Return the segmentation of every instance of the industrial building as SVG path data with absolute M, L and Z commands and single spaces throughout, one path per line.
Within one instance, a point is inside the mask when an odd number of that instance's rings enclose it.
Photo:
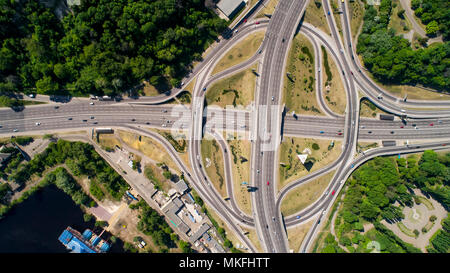
M 229 19 L 230 19 L 245 6 L 245 2 L 242 0 L 221 0 L 217 5 L 218 10 L 225 16 Z
M 187 185 L 184 180 L 180 180 L 176 183 L 175 184 L 176 188 L 179 194 L 182 195 L 189 189 Z
M 69 226 L 61 234 L 58 239 L 68 249 L 73 253 L 105 253 L 110 249 L 110 245 L 92 232 L 91 230 L 87 229 L 82 234 Z
M 194 242 L 201 238 L 205 232 L 207 232 L 210 228 L 209 224 L 203 223 L 201 227 L 193 234 L 189 238 L 191 244 L 194 244 Z
M 190 229 L 177 215 L 177 214 L 181 209 L 184 205 L 182 201 L 177 197 L 173 199 L 171 200 L 173 201 L 166 203 L 166 204 L 162 209 L 162 210 L 167 217 L 168 217 L 170 222 L 182 232 L 186 234 L 188 233 Z

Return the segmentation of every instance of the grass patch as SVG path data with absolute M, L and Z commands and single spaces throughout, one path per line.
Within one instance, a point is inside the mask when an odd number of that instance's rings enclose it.
M 314 222 L 315 221 L 311 220 L 306 223 L 296 227 L 290 228 L 287 229 L 287 234 L 289 246 L 291 250 L 295 253 L 297 253 L 306 235 Z
M 360 106 L 360 117 L 363 117 L 376 118 L 377 114 L 390 114 L 380 109 L 374 104 L 368 100 L 366 99 L 365 99 L 361 101 Z
M 293 214 L 302 210 L 307 207 L 319 198 L 329 184 L 335 172 L 336 171 L 332 171 L 313 180 L 303 185 L 297 187 L 289 192 L 283 200 L 281 204 L 281 212 L 285 217 Z
M 415 198 L 416 198 L 427 207 L 428 210 L 434 210 L 434 207 L 432 203 L 426 198 L 422 196 L 415 196 Z
M 313 25 L 321 30 L 331 36 L 331 32 L 328 25 L 322 6 L 318 7 L 315 3 L 315 1 L 310 1 L 307 7 L 306 8 L 304 17 L 304 21 L 309 23 Z
M 121 147 L 121 143 L 120 142 L 114 135 L 108 134 L 97 134 L 97 141 L 103 150 L 110 151 L 114 150 L 114 149 L 116 145 L 120 147 Z
M 381 88 L 387 91 L 392 95 L 396 96 L 402 99 L 407 95 L 407 99 L 424 100 L 450 100 L 450 94 L 436 92 L 424 89 L 417 86 L 405 85 L 390 85 L 384 84 L 375 79 L 372 74 L 368 71 L 365 73 L 370 76 L 373 81 Z M 361 63 L 363 63 L 361 59 Z M 424 108 L 419 108 L 422 109 Z
M 396 223 L 397 226 L 400 230 L 402 232 L 406 235 L 414 238 L 416 237 L 412 230 L 411 230 L 405 226 L 402 222 L 400 222 Z
M 220 107 L 224 108 L 228 105 L 232 105 L 234 106 L 241 105 L 245 107 L 251 103 L 254 99 L 254 95 L 256 80 L 256 72 L 257 66 L 256 64 L 250 68 L 240 72 L 227 78 L 221 80 L 212 85 L 206 92 L 206 101 L 207 105 L 217 105 Z
M 332 58 L 328 59 L 328 55 L 324 47 L 322 46 L 323 57 L 325 72 L 327 80 L 324 82 L 322 95 L 326 98 L 326 102 L 330 109 L 335 113 L 340 114 L 344 114 L 346 107 L 347 99 L 346 94 L 342 80 L 340 76 L 338 68 Z M 335 75 L 335 77 L 332 76 Z
M 268 18 L 264 15 L 266 14 L 268 14 L 272 15 L 275 10 L 276 5 L 278 4 L 279 0 L 270 0 L 266 5 L 265 3 L 265 7 L 260 11 L 256 17 L 257 18 Z
M 360 0 L 354 0 L 356 1 L 351 1 L 346 3 L 350 3 L 349 9 L 350 13 L 350 24 L 352 36 L 353 40 L 355 41 L 358 31 L 363 22 L 364 8 L 364 4 L 359 1 Z
M 283 99 L 289 111 L 294 111 L 299 114 L 318 115 L 322 115 L 317 102 L 314 85 L 314 53 L 312 45 L 306 37 L 302 34 L 298 33 L 294 38 L 292 42 L 287 63 L 287 74 L 284 80 L 283 95 Z
M 392 3 L 393 4 L 389 23 L 388 27 L 393 29 L 395 30 L 397 35 L 408 33 L 412 28 L 412 24 L 409 21 L 405 13 L 401 19 L 397 14 L 400 10 L 404 10 L 402 6 L 398 0 L 393 0 Z
M 138 135 L 134 133 L 126 132 L 127 131 L 118 130 L 119 136 L 125 144 L 136 150 L 141 152 L 150 158 L 158 162 L 166 164 L 171 170 L 176 170 L 179 175 L 180 171 L 170 156 L 162 146 L 154 140 L 148 137 Z
M 214 187 L 217 189 L 221 196 L 225 198 L 227 196 L 226 187 L 224 176 L 224 165 L 222 152 L 218 143 L 214 140 L 209 140 L 205 138 L 201 140 L 201 154 L 203 162 L 203 165 Z M 207 165 L 207 157 L 211 161 Z
M 148 179 L 153 183 L 156 189 L 161 190 L 167 193 L 170 189 L 172 186 L 169 180 L 165 178 L 163 174 L 162 173 L 162 169 L 159 168 L 153 164 L 146 164 L 144 168 L 144 174 L 146 177 Z
M 265 31 L 259 31 L 249 35 L 229 50 L 220 60 L 214 68 L 212 72 L 212 75 L 216 74 L 227 69 L 247 60 L 254 55 L 261 44 L 265 35 Z
M 340 18 L 340 14 L 338 13 L 341 9 L 339 5 L 339 1 L 337 0 L 331 0 L 330 2 L 332 10 L 333 11 L 331 11 L 333 15 L 335 20 L 336 26 L 341 37 L 342 42 L 344 42 L 343 32 L 342 31 L 342 24 Z
M 357 150 L 361 150 L 364 151 L 369 150 L 369 149 L 378 147 L 378 143 L 374 142 L 358 142 L 357 145 Z
M 250 185 L 250 171 L 251 167 L 250 163 L 251 153 L 251 144 L 249 140 L 228 140 L 229 150 L 231 154 L 232 168 L 234 185 L 233 186 L 234 191 L 233 193 L 237 203 L 238 207 L 247 214 L 250 215 L 252 214 L 251 202 L 251 198 L 250 194 L 247 190 L 247 187 L 240 184 L 245 181 Z
M 338 158 L 342 149 L 340 141 L 334 141 L 334 147 L 330 147 L 332 141 L 320 139 L 285 137 L 283 142 L 281 143 L 280 152 L 280 159 L 279 180 L 278 187 L 280 189 L 289 183 L 299 178 L 325 166 Z M 311 151 L 311 155 L 309 155 L 305 165 L 301 163 L 296 154 L 302 154 L 306 147 Z M 319 146 L 319 150 L 314 150 L 311 146 L 315 143 Z

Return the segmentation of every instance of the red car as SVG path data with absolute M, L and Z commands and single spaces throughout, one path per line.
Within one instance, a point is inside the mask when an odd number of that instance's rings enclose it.
M 269 185 L 269 181 L 267 181 L 267 185 Z
M 404 126 L 400 126 L 400 128 L 404 128 Z
M 254 23 L 257 25 L 260 23 L 258 21 Z
M 247 22 L 247 19 L 244 19 L 244 23 Z
M 432 126 L 435 124 L 431 123 L 428 125 Z
M 332 192 L 332 195 L 336 194 L 335 193 L 334 189 Z
M 338 135 L 342 135 L 341 131 L 340 133 L 339 131 Z

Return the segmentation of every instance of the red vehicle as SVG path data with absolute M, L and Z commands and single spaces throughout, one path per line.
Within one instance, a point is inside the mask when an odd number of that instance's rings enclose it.
M 244 23 L 248 22 L 247 21 L 247 19 L 244 19 Z
M 428 125 L 432 126 L 435 124 L 431 123 Z
M 335 193 L 334 189 L 332 192 L 332 195 L 336 194 Z
M 339 131 L 338 135 L 342 135 L 341 131 L 340 133 Z
M 400 126 L 400 128 L 404 128 L 404 126 Z
M 267 181 L 267 185 L 269 185 L 269 181 Z
M 260 24 L 259 23 L 259 21 L 255 22 L 256 25 Z

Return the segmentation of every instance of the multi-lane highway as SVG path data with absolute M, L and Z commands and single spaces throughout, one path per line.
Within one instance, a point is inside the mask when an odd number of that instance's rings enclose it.
M 321 220 L 332 205 L 335 197 L 324 193 L 310 206 L 292 215 L 281 215 L 280 208 L 283 198 L 293 189 L 335 169 L 336 171 L 326 191 L 342 189 L 345 181 L 357 167 L 373 157 L 422 151 L 426 149 L 442 150 L 450 146 L 450 101 L 432 101 L 404 100 L 393 95 L 376 84 L 361 65 L 355 51 L 356 45 L 352 42 L 347 3 L 339 1 L 344 40 L 341 39 L 329 1 L 323 0 L 322 9 L 331 31 L 331 37 L 308 23 L 299 24 L 309 0 L 285 0 L 279 1 L 270 19 L 252 19 L 261 8 L 260 4 L 234 26 L 226 38 L 221 39 L 183 81 L 183 87 L 188 85 L 196 77 L 191 105 L 164 104 L 180 93 L 183 88 L 175 88 L 163 95 L 136 99 L 127 98 L 120 102 L 96 101 L 92 104 L 85 100 L 45 105 L 28 106 L 20 112 L 5 108 L 0 109 L 0 136 L 36 134 L 83 128 L 112 127 L 131 131 L 154 138 L 163 145 L 178 166 L 187 176 L 190 183 L 203 199 L 222 219 L 241 241 L 253 252 L 258 251 L 245 235 L 240 227 L 255 228 L 264 252 L 289 252 L 286 229 L 314 219 L 314 224 L 302 244 L 301 252 L 307 251 L 321 225 Z M 315 56 L 316 98 L 325 116 L 283 115 L 283 83 L 287 57 L 295 31 L 301 31 L 313 45 Z M 282 136 L 333 139 L 342 141 L 342 153 L 332 163 L 277 190 L 279 146 Z M 209 106 L 205 108 L 205 94 L 213 83 L 250 67 L 255 63 L 259 64 L 254 108 L 225 110 Z M 251 184 L 257 190 L 251 193 L 252 216 L 242 212 L 233 196 L 232 165 L 226 142 L 222 135 L 222 130 L 247 132 L 251 139 Z M 322 97 L 322 63 L 320 46 L 324 46 L 338 67 L 347 99 L 345 115 L 334 114 Z M 224 158 L 224 170 L 229 201 L 225 201 L 214 187 L 205 170 L 201 156 L 201 142 L 207 133 L 219 142 Z M 214 75 L 212 71 L 221 58 L 235 45 L 256 31 L 265 31 L 264 40 L 256 52 L 247 60 Z M 145 129 L 150 128 L 181 130 L 188 135 L 189 142 L 188 151 L 191 168 L 187 167 L 172 146 L 159 134 Z M 359 91 L 381 109 L 404 118 L 391 121 L 359 117 Z M 382 140 L 397 140 L 397 146 L 372 149 L 354 158 L 358 141 L 380 142 Z M 408 141 L 428 140 L 427 144 L 415 144 L 403 145 Z

